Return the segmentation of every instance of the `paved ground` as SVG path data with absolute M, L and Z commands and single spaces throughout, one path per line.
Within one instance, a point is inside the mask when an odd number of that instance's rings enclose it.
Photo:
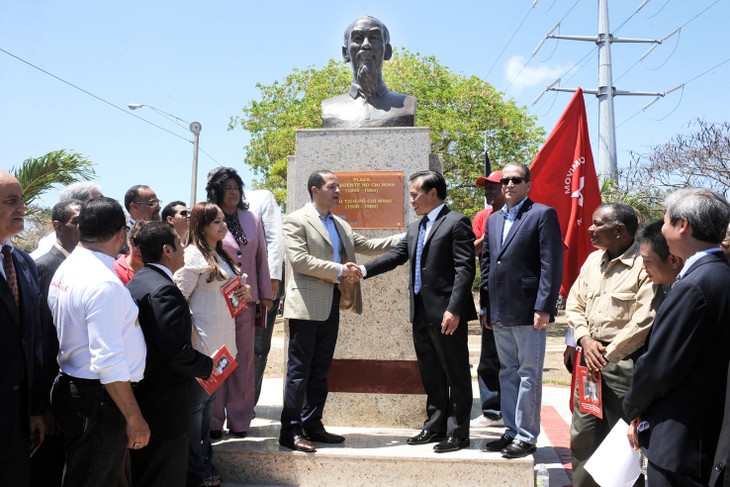
M 538 440 L 538 450 L 535 455 L 535 464 L 545 463 L 550 473 L 551 487 L 562 487 L 572 485 L 572 474 L 570 466 L 569 439 L 569 428 L 571 414 L 569 410 L 569 390 L 570 376 L 564 368 L 562 360 L 564 347 L 563 340 L 566 326 L 560 315 L 557 322 L 549 327 L 545 366 L 541 420 L 542 432 Z M 285 340 L 283 320 L 278 320 L 275 329 L 262 397 L 261 404 L 280 404 L 282 386 L 281 381 L 284 371 L 285 358 L 284 347 Z M 470 324 L 469 336 L 470 360 L 475 371 L 480 351 L 480 329 L 476 322 Z M 471 432 L 473 444 L 481 448 L 482 438 L 489 433 L 493 433 L 494 427 L 482 430 L 473 428 Z M 258 418 L 254 421 L 277 422 L 273 418 Z M 478 397 L 478 388 L 474 380 L 475 397 Z M 263 396 L 271 396 L 268 400 Z M 234 487 L 231 483 L 227 487 Z

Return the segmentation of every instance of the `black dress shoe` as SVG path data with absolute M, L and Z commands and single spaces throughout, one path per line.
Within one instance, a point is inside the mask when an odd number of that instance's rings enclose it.
M 486 443 L 482 449 L 484 451 L 491 451 L 495 452 L 497 451 L 501 451 L 507 447 L 512 443 L 514 439 L 505 434 L 497 440 L 491 441 Z
M 218 440 L 222 438 L 222 430 L 210 430 L 209 432 L 209 436 L 211 440 Z
M 233 436 L 240 438 L 246 438 L 247 436 L 247 432 L 245 431 L 236 431 L 230 430 L 229 433 Z
M 503 458 L 519 458 L 527 456 L 535 452 L 536 450 L 536 445 L 527 443 L 520 440 L 514 440 L 511 444 L 502 450 L 501 450 Z
M 450 436 L 437 443 L 439 444 L 434 445 L 434 451 L 437 453 L 442 453 L 456 451 L 469 446 L 470 444 L 470 438 L 459 438 L 454 436 Z
M 279 440 L 279 444 L 293 450 L 305 452 L 316 452 L 316 445 L 304 437 L 300 435 L 293 435 L 291 436 L 280 436 Z
M 444 434 L 435 432 L 423 429 L 418 435 L 412 437 L 407 440 L 407 444 L 412 445 L 418 445 L 425 444 L 433 442 L 439 442 L 444 439 Z
M 330 433 L 323 429 L 319 431 L 313 432 L 307 432 L 304 436 L 309 440 L 324 443 L 329 443 L 333 444 L 342 443 L 345 441 L 345 437 L 338 435 Z

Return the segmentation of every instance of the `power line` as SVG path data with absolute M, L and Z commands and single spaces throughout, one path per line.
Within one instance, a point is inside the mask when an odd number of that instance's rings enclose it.
M 489 77 L 490 74 L 499 61 L 499 60 L 507 49 L 519 30 L 527 19 L 532 11 L 533 11 L 538 0 L 535 0 L 532 5 L 523 18 L 502 50 L 497 57 L 485 76 L 485 79 Z
M 8 55 L 17 60 L 22 62 L 31 67 L 63 83 L 116 109 L 130 116 L 132 116 L 149 124 L 172 135 L 188 142 L 192 142 L 191 141 L 161 126 L 147 120 L 92 93 L 36 65 L 0 47 L 0 51 Z
M 62 78 L 0 47 L 1 52 L 39 71 L 99 101 L 120 111 L 126 115 L 131 116 L 178 138 L 192 144 L 192 141 L 172 131 L 146 119 L 101 97 Z M 214 158 L 200 147 L 198 149 L 219 165 L 220 163 Z
M 682 93 L 686 85 L 707 74 L 717 68 L 729 62 L 730 62 L 730 58 L 729 58 L 717 64 L 685 82 L 678 85 L 675 89 L 682 88 Z M 627 122 L 643 111 L 646 111 L 653 102 L 642 108 L 620 123 L 617 127 L 619 127 Z M 668 114 L 673 113 L 679 105 Z M 680 100 L 681 103 L 681 97 Z
M 535 49 L 532 55 L 523 65 L 517 74 L 513 78 L 509 85 L 504 90 L 506 93 L 514 83 L 516 81 L 527 66 L 535 57 L 537 53 L 542 45 L 543 40 L 539 46 Z M 557 28 L 573 10 L 580 0 L 576 0 L 574 4 L 570 8 L 563 16 L 556 25 Z M 550 59 L 557 49 L 557 42 L 550 56 L 546 60 L 546 61 Z

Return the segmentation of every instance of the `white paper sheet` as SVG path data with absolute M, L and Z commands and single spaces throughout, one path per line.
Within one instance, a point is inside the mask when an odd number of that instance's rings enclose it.
M 585 465 L 586 469 L 597 483 L 603 487 L 631 487 L 641 473 L 640 466 L 640 455 L 638 451 L 632 449 L 628 442 L 627 435 L 628 426 L 623 420 L 619 420 L 606 438 Z

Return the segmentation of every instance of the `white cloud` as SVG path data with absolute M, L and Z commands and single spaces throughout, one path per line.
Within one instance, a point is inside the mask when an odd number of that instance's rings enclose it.
M 504 71 L 505 79 L 510 91 L 515 94 L 520 92 L 524 89 L 538 85 L 547 85 L 555 81 L 567 71 L 568 66 L 563 66 L 556 64 L 541 63 L 533 62 L 525 67 L 525 58 L 519 55 L 515 55 L 507 61 Z

